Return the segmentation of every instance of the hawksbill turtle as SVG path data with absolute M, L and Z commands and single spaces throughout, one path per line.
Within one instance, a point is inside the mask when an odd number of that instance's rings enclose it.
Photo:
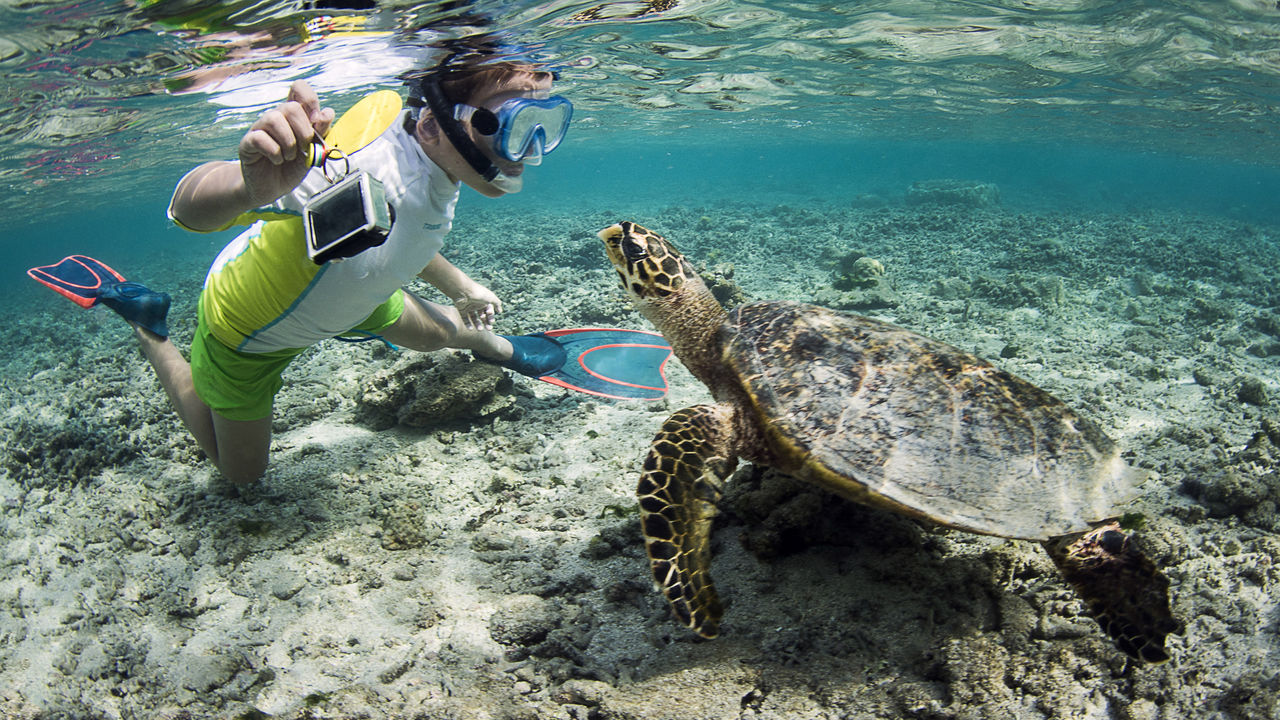
M 637 490 L 644 538 L 653 576 L 679 621 L 703 637 L 716 637 L 723 609 L 710 577 L 710 533 L 723 485 L 740 458 L 813 483 L 846 498 L 960 530 L 1040 542 L 1102 628 L 1126 655 L 1146 663 L 1168 660 L 1164 638 L 1179 627 L 1169 610 L 1168 581 L 1113 518 L 1117 506 L 1132 499 L 1147 474 L 1124 463 L 1115 444 L 1094 424 L 1045 391 L 952 346 L 878 320 L 795 302 L 766 300 L 724 311 L 692 266 L 668 240 L 634 223 L 623 222 L 599 231 L 610 260 L 639 310 L 660 330 L 688 370 L 708 387 L 716 402 L 681 409 L 664 421 L 645 458 Z

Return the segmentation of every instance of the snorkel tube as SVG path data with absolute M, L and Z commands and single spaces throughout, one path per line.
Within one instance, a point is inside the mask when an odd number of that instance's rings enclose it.
M 415 84 L 418 95 L 430 110 L 437 124 L 446 137 L 469 166 L 487 182 L 493 183 L 500 174 L 500 170 L 480 149 L 472 140 L 455 117 L 453 110 L 455 104 L 445 97 L 438 78 L 432 74 L 419 79 Z M 502 190 L 501 184 L 495 183 Z

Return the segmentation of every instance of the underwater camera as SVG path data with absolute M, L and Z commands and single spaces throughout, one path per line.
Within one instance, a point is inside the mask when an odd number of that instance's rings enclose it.
M 303 221 L 308 255 L 318 266 L 333 260 L 350 258 L 368 249 L 383 244 L 388 236 L 393 218 L 382 183 L 365 172 L 358 172 L 343 179 L 313 196 L 303 208 Z

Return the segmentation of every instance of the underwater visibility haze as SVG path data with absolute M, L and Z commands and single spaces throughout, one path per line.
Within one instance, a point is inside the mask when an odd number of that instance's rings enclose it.
M 9 311 L 0 344 L 0 716 L 28 718 L 818 718 L 1280 718 L 1280 88 L 1280 4 L 1269 0 L 1179 1 L 456 0 L 432 2 L 0 0 L 0 246 L 10 259 L 0 289 Z M 24 270 L 82 252 L 174 297 L 168 324 L 181 351 L 189 348 L 208 264 L 238 231 L 190 234 L 165 217 L 170 194 L 182 174 L 206 160 L 231 159 L 246 128 L 302 78 L 339 114 L 374 89 L 403 89 L 403 77 L 480 38 L 558 73 L 554 91 L 574 102 L 567 140 L 527 174 L 523 192 L 493 201 L 464 188 L 443 254 L 503 299 L 499 333 L 614 326 L 652 330 L 621 291 L 596 231 L 631 220 L 666 236 L 696 266 L 722 304 L 791 299 L 890 321 L 977 355 L 1059 397 L 1118 443 L 1125 460 L 1151 474 L 1125 523 L 1168 579 L 1178 631 L 1168 637 L 1169 663 L 1140 665 L 1117 651 L 1034 543 L 958 533 L 860 506 L 745 462 L 727 485 L 712 544 L 716 585 L 729 608 L 718 640 L 702 641 L 673 621 L 647 570 L 634 489 L 646 449 L 667 414 L 710 399 L 705 387 L 673 361 L 668 400 L 616 403 L 505 375 L 466 356 L 324 342 L 294 362 L 276 399 L 271 470 L 252 488 L 228 487 L 184 430 L 120 318 L 102 308 L 81 309 L 27 278 Z

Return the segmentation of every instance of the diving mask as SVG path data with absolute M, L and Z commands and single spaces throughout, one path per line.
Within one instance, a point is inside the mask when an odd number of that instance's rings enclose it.
M 558 146 L 567 131 L 572 112 L 572 104 L 563 97 L 538 98 L 516 97 L 502 103 L 496 111 L 452 102 L 444 94 L 438 77 L 430 76 L 415 82 L 414 92 L 431 111 L 439 127 L 458 153 L 477 174 L 504 192 L 517 192 L 522 185 L 522 178 L 502 175 L 498 167 L 473 141 L 459 120 L 466 117 L 480 135 L 493 138 L 494 153 L 511 161 L 537 165 L 542 155 Z
M 542 156 L 551 152 L 560 144 L 567 132 L 572 115 L 572 103 L 561 95 L 547 98 L 518 97 L 506 100 L 495 111 L 461 104 L 455 106 L 455 119 L 469 120 L 477 133 L 492 138 L 492 147 L 496 154 L 510 161 L 538 165 Z

